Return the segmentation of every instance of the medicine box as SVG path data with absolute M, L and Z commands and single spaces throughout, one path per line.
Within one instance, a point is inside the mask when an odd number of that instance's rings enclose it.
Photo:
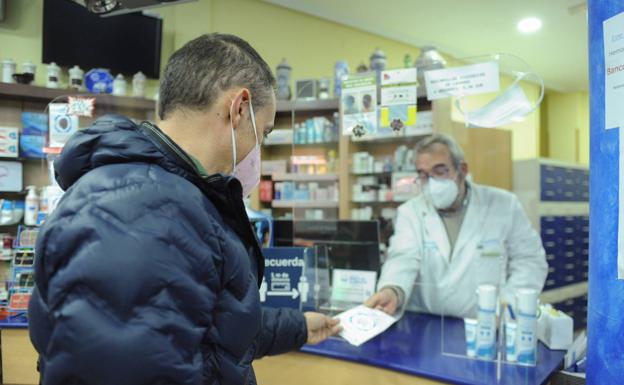
M 18 158 L 18 145 L 19 129 L 15 127 L 0 127 L 0 157 Z
M 19 192 L 23 190 L 23 170 L 21 162 L 11 161 L 0 161 L 0 191 L 9 192 Z

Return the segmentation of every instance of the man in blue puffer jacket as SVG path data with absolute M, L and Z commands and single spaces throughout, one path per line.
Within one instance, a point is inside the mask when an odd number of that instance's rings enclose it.
M 304 313 L 288 309 L 263 309 L 260 305 L 258 289 L 263 276 L 264 260 L 245 211 L 243 199 L 259 181 L 260 143 L 272 128 L 275 114 L 274 78 L 267 64 L 250 45 L 235 36 L 216 34 L 200 36 L 173 54 L 167 66 L 161 83 L 158 126 L 145 122 L 140 125 L 120 116 L 105 116 L 71 138 L 55 165 L 57 181 L 67 193 L 41 230 L 36 249 L 35 288 L 29 307 L 30 336 L 39 354 L 42 385 L 255 384 L 251 360 L 296 349 L 305 343 L 316 343 L 340 331 L 336 321 L 317 313 Z

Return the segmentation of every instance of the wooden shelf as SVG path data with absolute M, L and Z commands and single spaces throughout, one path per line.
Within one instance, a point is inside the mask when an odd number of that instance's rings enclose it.
M 339 205 L 338 201 L 311 201 L 277 200 L 272 200 L 272 208 L 294 208 L 292 209 L 300 208 L 334 208 L 338 209 Z
M 394 171 L 371 172 L 353 172 L 352 170 L 351 175 L 356 176 L 384 176 L 391 175 Z
M 301 181 L 305 182 L 328 181 L 338 181 L 338 175 L 334 173 L 318 174 L 300 174 L 288 173 L 286 174 L 275 174 L 269 175 L 273 181 L 294 181 L 296 182 Z
M 365 201 L 352 200 L 352 203 L 357 204 L 373 204 L 377 205 L 392 204 L 401 204 L 406 202 L 406 200 L 400 200 L 384 201 L 380 201 L 376 200 L 372 201 Z
M 323 99 L 319 100 L 295 100 L 285 101 L 281 100 L 277 101 L 277 113 L 289 113 L 294 110 L 297 112 L 322 112 L 333 111 L 338 112 L 339 108 L 339 99 Z
M 337 146 L 339 142 L 337 141 L 331 141 L 327 142 L 305 143 L 299 143 L 293 144 L 292 142 L 290 143 L 276 143 L 274 144 L 268 143 L 263 146 L 263 148 L 272 147 L 284 147 L 288 146 L 301 147 L 311 147 L 332 146 Z
M 400 135 L 396 136 L 389 136 L 369 137 L 365 137 L 358 139 L 351 137 L 351 143 L 369 143 L 392 142 L 399 142 L 411 140 L 419 140 L 429 135 Z
M 56 98 L 64 96 L 83 96 L 96 98 L 96 107 L 103 106 L 143 110 L 155 110 L 155 101 L 150 99 L 124 96 L 116 96 L 109 94 L 92 94 L 69 89 L 53 89 L 30 85 L 7 83 L 0 83 L 0 98 L 48 103 Z

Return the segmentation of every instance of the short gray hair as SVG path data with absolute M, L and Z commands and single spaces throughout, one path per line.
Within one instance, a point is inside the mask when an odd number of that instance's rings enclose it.
M 235 86 L 249 88 L 256 111 L 270 103 L 272 93 L 274 93 L 275 79 L 268 65 L 257 52 L 244 40 L 236 36 L 227 34 L 214 33 L 203 35 L 187 43 L 173 54 L 166 65 L 160 87 L 159 104 L 158 113 L 161 120 L 166 119 L 169 114 L 177 109 L 206 110 L 211 106 L 221 93 Z
M 459 169 L 461 163 L 465 161 L 465 157 L 464 152 L 460 145 L 451 137 L 445 134 L 441 134 L 434 134 L 423 139 L 418 142 L 415 147 L 415 157 L 422 153 L 426 153 L 431 151 L 433 146 L 440 144 L 446 146 L 450 152 L 451 158 L 456 169 Z

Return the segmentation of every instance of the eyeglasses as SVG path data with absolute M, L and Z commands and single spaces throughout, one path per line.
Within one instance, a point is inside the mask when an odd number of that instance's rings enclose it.
M 422 185 L 426 184 L 431 177 L 437 179 L 448 179 L 450 174 L 451 169 L 445 165 L 441 164 L 434 167 L 430 170 L 432 171 L 428 172 L 421 170 L 416 173 L 418 173 L 417 182 Z

